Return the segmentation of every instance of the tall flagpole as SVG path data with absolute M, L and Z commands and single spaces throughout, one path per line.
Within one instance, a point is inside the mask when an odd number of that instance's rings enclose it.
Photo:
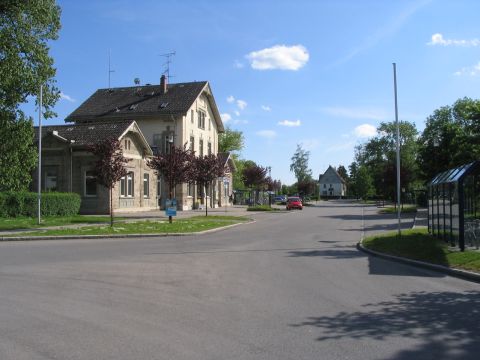
M 38 212 L 38 223 L 40 226 L 41 220 L 41 185 L 42 181 L 41 172 L 41 162 L 42 140 L 42 105 L 43 87 L 44 86 L 40 85 L 40 92 L 38 104 L 39 129 L 38 132 Z
M 400 199 L 401 195 L 400 188 L 400 147 L 399 140 L 400 136 L 398 116 L 397 90 L 396 69 L 396 63 L 393 63 L 394 85 L 395 107 L 395 111 L 396 133 L 396 159 L 397 169 L 396 173 L 397 177 L 397 205 L 398 227 L 398 235 L 401 236 L 401 218 Z

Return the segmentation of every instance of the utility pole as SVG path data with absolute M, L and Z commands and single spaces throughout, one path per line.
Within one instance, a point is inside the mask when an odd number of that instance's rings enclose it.
M 399 141 L 400 137 L 399 125 L 398 116 L 397 90 L 396 69 L 396 63 L 393 63 L 394 86 L 395 108 L 396 135 L 396 154 L 397 174 L 396 172 L 397 178 L 397 205 L 398 227 L 398 236 L 401 237 L 401 216 L 400 199 L 401 195 L 400 186 L 400 145 Z
M 41 189 L 42 179 L 41 172 L 41 168 L 42 136 L 42 103 L 43 91 L 43 87 L 44 86 L 40 85 L 40 92 L 38 102 L 39 129 L 38 132 L 38 210 L 37 208 L 38 216 L 38 224 L 41 225 Z

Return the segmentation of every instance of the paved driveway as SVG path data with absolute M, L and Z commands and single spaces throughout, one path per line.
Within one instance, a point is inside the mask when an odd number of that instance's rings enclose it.
M 141 239 L 51 241 L 0 243 L 0 359 L 207 359 L 437 359 L 477 359 L 480 353 L 480 285 L 367 256 L 354 248 L 364 228 L 369 232 L 397 226 L 395 220 L 376 219 L 375 209 L 341 202 L 327 202 L 318 207 L 308 207 L 301 211 L 255 215 L 257 222 L 208 235 Z

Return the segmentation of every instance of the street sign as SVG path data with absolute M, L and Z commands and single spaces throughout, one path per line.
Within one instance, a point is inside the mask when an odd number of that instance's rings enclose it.
M 166 216 L 176 216 L 177 206 L 177 200 L 175 199 L 166 199 L 165 206 L 165 212 Z

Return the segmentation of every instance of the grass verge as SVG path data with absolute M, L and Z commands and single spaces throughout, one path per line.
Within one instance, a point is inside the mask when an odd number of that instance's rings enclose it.
M 69 216 L 61 217 L 57 216 L 53 217 L 42 217 L 40 226 L 38 223 L 38 219 L 29 217 L 4 218 L 0 218 L 0 230 L 10 230 L 27 229 L 43 227 L 58 226 L 81 224 L 93 224 L 110 223 L 110 216 L 91 216 L 78 215 L 74 216 Z M 123 217 L 114 217 L 114 222 L 125 220 Z
M 397 209 L 393 206 L 388 206 L 379 210 L 379 213 L 384 214 L 395 214 L 397 213 Z M 417 211 L 417 207 L 414 205 L 404 205 L 401 210 L 402 213 L 414 213 Z
M 402 236 L 398 240 L 396 232 L 377 235 L 366 238 L 363 242 L 363 246 L 369 249 L 383 253 L 441 265 L 453 268 L 460 268 L 480 272 L 480 252 L 469 250 L 462 252 L 450 249 L 446 243 L 429 234 L 426 229 L 414 229 L 410 230 L 402 231 Z
M 170 224 L 168 220 L 156 221 L 142 221 L 117 224 L 112 227 L 108 225 L 84 226 L 77 228 L 50 229 L 38 230 L 26 233 L 21 233 L 8 236 L 57 236 L 80 235 L 102 235 L 125 234 L 138 234 L 191 233 L 203 231 L 248 221 L 249 219 L 245 217 L 223 216 L 197 216 L 192 218 L 175 220 Z

